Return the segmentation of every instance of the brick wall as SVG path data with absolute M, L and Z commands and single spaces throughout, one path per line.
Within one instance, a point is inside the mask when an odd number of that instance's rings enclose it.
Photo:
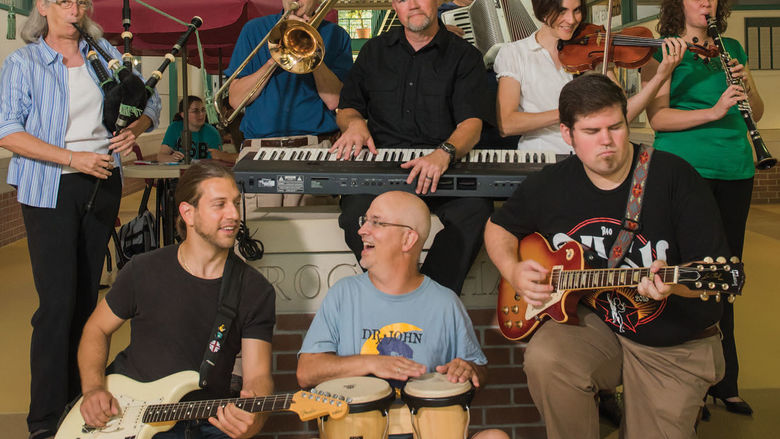
M 26 231 L 23 223 L 21 209 L 19 204 L 16 200 L 17 194 L 16 189 L 11 191 L 0 193 L 0 247 L 26 237 Z
M 776 203 L 780 202 L 780 166 L 776 166 L 768 170 L 757 171 L 755 175 L 752 199 L 752 203 L 759 204 L 763 204 Z
M 522 369 L 524 345 L 505 340 L 495 326 L 495 311 L 491 309 L 468 310 L 480 343 L 488 359 L 488 385 L 477 393 L 471 407 L 470 435 L 478 430 L 486 428 L 500 428 L 516 439 L 540 439 L 545 437 L 543 425 L 539 414 L 530 398 Z M 299 389 L 295 375 L 297 364 L 297 354 L 305 334 L 313 318 L 313 314 L 278 314 L 273 343 L 273 363 L 276 392 L 291 392 Z M 292 439 L 318 437 L 315 420 L 303 424 L 293 412 L 271 415 L 259 438 Z
M 26 231 L 23 223 L 21 209 L 17 199 L 17 193 L 15 189 L 11 191 L 0 193 L 0 247 L 1 247 L 26 237 Z M 136 192 L 144 188 L 145 184 L 143 179 L 128 178 L 124 180 L 123 192 L 123 196 Z

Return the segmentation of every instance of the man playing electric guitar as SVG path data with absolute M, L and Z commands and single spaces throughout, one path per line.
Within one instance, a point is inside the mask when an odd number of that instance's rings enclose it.
M 585 246 L 604 264 L 624 223 L 629 190 L 640 196 L 641 208 L 640 226 L 630 243 L 622 247 L 622 267 L 649 267 L 652 278 L 645 276 L 635 283 L 636 288 L 611 288 L 594 291 L 582 297 L 578 311 L 579 323 L 573 326 L 549 322 L 540 326 L 528 343 L 524 365 L 530 393 L 544 420 L 548 438 L 599 438 L 598 408 L 595 397 L 598 391 L 624 384 L 624 437 L 631 439 L 643 437 L 694 438 L 696 417 L 707 389 L 723 376 L 724 364 L 717 327 L 722 305 L 716 300 L 703 301 L 678 295 L 689 291 L 682 284 L 666 285 L 657 273 L 664 266 L 729 254 L 714 201 L 697 173 L 679 157 L 657 151 L 652 153 L 644 190 L 631 184 L 635 162 L 649 158 L 629 142 L 624 91 L 603 75 L 585 75 L 567 84 L 559 95 L 560 127 L 564 140 L 574 148 L 576 156 L 549 167 L 525 180 L 506 204 L 488 222 L 485 233 L 486 246 L 491 259 L 522 300 L 538 308 L 551 299 L 550 270 L 534 259 L 521 260 L 518 250 L 520 240 L 536 231 L 546 238 L 553 251 L 573 240 Z
M 229 326 L 216 322 L 223 272 L 239 228 L 238 208 L 240 197 L 233 175 L 228 169 L 214 163 L 202 162 L 191 166 L 178 181 L 175 197 L 180 215 L 176 225 L 185 239 L 179 246 L 168 246 L 150 253 L 136 255 L 120 273 L 113 287 L 99 304 L 84 328 L 78 354 L 83 396 L 80 410 L 87 426 L 102 427 L 120 411 L 119 403 L 106 387 L 105 370 L 111 335 L 127 320 L 131 319 L 131 340 L 129 346 L 118 354 L 112 366 L 113 371 L 137 381 L 149 382 L 183 371 L 200 370 L 207 347 L 216 354 L 214 365 L 206 374 L 208 384 L 204 390 L 186 396 L 184 400 L 200 400 L 227 397 L 235 355 L 240 349 L 243 353 L 243 388 L 240 395 L 245 398 L 270 394 L 274 388 L 271 373 L 271 340 L 275 317 L 275 294 L 272 286 L 255 270 L 243 266 L 241 261 L 232 262 L 231 274 L 243 268 L 243 278 L 238 284 L 239 300 L 236 315 Z M 182 421 L 169 431 L 155 435 L 155 439 L 185 438 L 185 430 L 197 429 L 194 438 L 249 438 L 257 434 L 265 420 L 262 415 L 245 411 L 229 404 L 217 409 L 216 416 L 201 425 L 186 425 Z

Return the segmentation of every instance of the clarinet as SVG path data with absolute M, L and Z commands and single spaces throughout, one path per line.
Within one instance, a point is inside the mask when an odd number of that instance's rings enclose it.
M 760 170 L 766 170 L 772 168 L 777 163 L 777 159 L 772 157 L 767 148 L 758 130 L 752 115 L 752 108 L 747 98 L 738 102 L 737 106 L 747 127 L 748 132 L 755 150 L 757 162 L 755 167 Z M 730 70 L 730 62 L 732 58 L 726 49 L 720 36 L 717 27 L 717 20 L 706 14 L 707 26 L 707 33 L 713 40 L 720 53 L 720 60 L 727 79 L 727 83 L 731 85 L 737 85 L 746 91 L 742 78 L 734 78 Z

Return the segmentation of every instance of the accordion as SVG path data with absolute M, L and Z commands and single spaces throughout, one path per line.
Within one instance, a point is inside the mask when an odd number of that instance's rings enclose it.
M 483 59 L 487 67 L 491 67 L 498 51 L 502 44 L 519 40 L 527 37 L 537 30 L 541 23 L 532 15 L 531 0 L 474 0 L 471 5 L 442 13 L 441 18 L 444 23 L 460 27 L 465 33 L 464 38 L 476 47 L 483 55 Z

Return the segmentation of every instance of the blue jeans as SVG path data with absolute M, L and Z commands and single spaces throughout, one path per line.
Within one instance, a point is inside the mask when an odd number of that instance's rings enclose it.
M 156 434 L 152 439 L 228 439 L 229 436 L 217 428 L 205 421 L 198 423 L 191 428 L 190 434 L 189 438 L 186 434 L 187 427 L 191 423 L 188 421 L 180 421 L 170 430 Z

